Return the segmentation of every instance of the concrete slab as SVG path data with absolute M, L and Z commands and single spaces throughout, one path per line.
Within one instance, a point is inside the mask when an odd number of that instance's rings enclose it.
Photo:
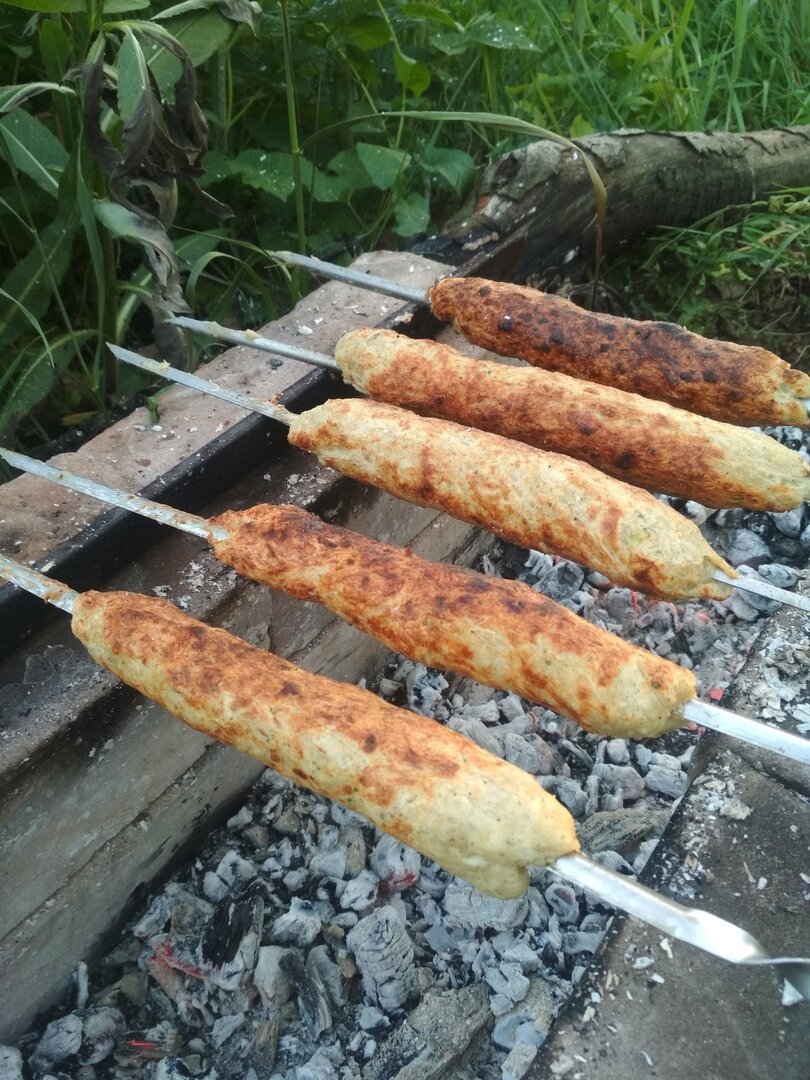
M 650 1080 L 699 1076 L 709 1080 L 766 1080 L 805 1080 L 810 1074 L 810 1004 L 783 1005 L 783 983 L 776 968 L 748 968 L 730 964 L 673 941 L 639 923 L 618 915 L 588 975 L 558 1022 L 528 1076 L 533 1080 Z M 692 762 L 692 784 L 641 879 L 684 903 L 707 909 L 749 930 L 776 955 L 810 956 L 810 816 L 807 812 L 808 769 L 709 732 L 701 740 Z M 809 618 L 792 608 L 783 608 L 769 620 L 721 705 L 753 717 L 769 712 L 788 729 L 798 730 L 801 703 L 810 700 L 810 669 L 807 663 Z

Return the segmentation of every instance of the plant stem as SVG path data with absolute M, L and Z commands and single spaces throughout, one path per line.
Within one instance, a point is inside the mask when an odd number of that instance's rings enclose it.
M 299 141 L 296 96 L 292 58 L 292 50 L 287 0 L 279 0 L 281 9 L 283 33 L 283 45 L 289 137 L 293 171 L 298 247 L 303 254 L 308 252 L 304 198 L 301 165 L 301 154 Z M 300 272 L 296 267 L 291 276 L 291 291 L 295 302 L 303 295 Z

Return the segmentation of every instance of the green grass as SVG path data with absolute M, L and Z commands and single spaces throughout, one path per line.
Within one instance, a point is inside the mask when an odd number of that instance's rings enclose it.
M 482 1 L 264 0 L 259 18 L 245 4 L 201 0 L 155 22 L 165 4 L 137 0 L 48 0 L 61 11 L 34 14 L 42 0 L 15 0 L 0 9 L 0 61 L 11 85 L 24 92 L 0 118 L 0 439 L 33 449 L 140 386 L 139 375 L 119 373 L 105 361 L 103 342 L 110 339 L 149 349 L 155 315 L 176 305 L 182 292 L 197 314 L 245 326 L 256 325 L 289 307 L 306 282 L 268 266 L 266 249 L 296 247 L 329 257 L 403 243 L 433 229 L 459 206 L 481 164 L 526 138 L 482 123 L 432 118 L 427 113 L 493 112 L 530 122 L 565 137 L 619 128 L 751 130 L 810 122 L 810 0 L 726 0 L 705 4 L 579 0 L 504 0 L 493 14 Z M 705 321 L 714 305 L 719 323 L 742 334 L 738 312 L 779 294 L 806 298 L 807 212 L 793 208 L 742 210 L 657 241 L 629 264 L 606 267 L 617 290 L 630 278 L 649 299 L 649 314 Z M 181 110 L 187 132 L 197 123 L 179 79 L 193 68 L 199 81 L 195 99 L 210 129 L 199 184 L 208 202 L 164 176 L 154 124 Z M 136 168 L 117 182 L 116 193 L 152 217 L 140 220 L 115 205 L 100 159 L 117 151 L 134 162 L 138 147 L 148 147 L 149 188 Z M 119 96 L 90 99 L 74 72 L 101 58 Z M 178 153 L 173 166 L 191 182 L 198 160 Z M 158 293 L 143 255 L 156 253 L 164 281 Z M 98 121 L 95 136 L 83 117 L 83 98 Z M 786 324 L 781 315 L 762 330 L 777 336 Z M 212 199 L 231 208 L 231 219 L 217 217 Z M 144 75 L 148 63 L 161 90 L 156 94 Z M 182 69 L 175 41 L 190 57 Z

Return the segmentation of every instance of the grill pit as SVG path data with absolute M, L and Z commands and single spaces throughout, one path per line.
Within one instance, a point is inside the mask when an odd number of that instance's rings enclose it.
M 604 1075 L 593 1071 L 594 1044 L 603 1025 L 619 1027 L 607 1003 L 643 1001 L 644 1014 L 633 1004 L 634 1024 L 658 1030 L 659 999 L 671 993 L 673 963 L 698 971 L 708 1011 L 721 964 L 666 942 L 611 913 L 542 870 L 525 897 L 508 903 L 481 896 L 345 811 L 266 774 L 222 830 L 138 913 L 134 924 L 94 967 L 90 987 L 79 966 L 70 1009 L 20 1043 L 36 1067 L 78 1076 L 80 1068 L 96 1067 L 96 1076 L 264 1076 L 298 1079 L 451 1076 Z M 789 939 L 797 956 L 810 951 L 800 915 L 807 916 L 807 811 L 786 784 L 807 790 L 807 776 L 719 738 L 702 741 L 694 762 L 694 737 L 682 731 L 648 746 L 585 736 L 575 726 L 511 695 L 396 660 L 383 674 L 379 691 L 462 732 L 536 775 L 579 819 L 593 850 L 613 869 L 640 872 L 655 849 L 649 872 L 682 899 L 695 900 L 758 933 L 767 941 L 776 906 L 788 911 L 770 940 L 783 953 Z M 764 642 L 754 644 L 770 613 L 768 603 L 735 597 L 728 604 L 653 604 L 569 563 L 499 546 L 483 556 L 483 569 L 518 576 L 607 628 L 679 661 L 695 665 L 708 698 L 807 731 L 810 693 L 805 683 L 807 620 L 784 611 L 767 624 Z M 685 508 L 733 562 L 747 561 L 783 584 L 803 573 L 810 533 L 800 515 L 708 514 L 694 504 Z M 780 1053 L 790 1077 L 801 1031 L 807 1032 L 807 1009 L 796 1024 L 774 973 L 731 970 L 724 987 L 747 988 L 758 1008 L 777 1018 L 778 1046 L 757 1035 L 761 1052 Z M 202 586 L 216 564 L 190 559 L 182 587 L 148 578 L 135 586 L 195 606 L 193 580 Z M 723 843 L 740 848 L 744 882 L 718 880 L 713 861 L 722 830 Z M 35 661 L 31 686 L 46 664 L 51 694 L 66 671 L 67 644 Z M 638 1065 L 668 1074 L 657 1046 L 632 1034 Z M 696 780 L 660 848 L 653 849 L 675 802 L 684 795 L 689 767 Z M 586 974 L 587 962 L 609 929 L 603 973 Z M 104 683 L 105 678 L 73 659 L 70 680 Z M 776 799 L 785 829 L 762 823 Z M 114 750 L 114 739 L 90 747 L 90 760 Z M 754 680 L 735 677 L 751 650 Z M 177 566 L 184 565 L 190 542 L 177 537 Z M 222 567 L 212 575 L 225 591 L 235 586 Z M 384 511 L 378 509 L 365 518 L 372 535 Z M 781 434 L 797 449 L 802 433 L 789 429 Z M 753 869 L 745 853 L 756 824 Z M 751 918 L 741 916 L 742 900 L 753 900 Z M 793 858 L 780 859 L 779 843 L 789 845 Z M 146 705 L 141 737 L 154 719 Z M 25 691 L 10 700 L 21 715 Z M 302 473 L 288 474 L 285 484 L 297 487 Z M 615 1053 L 617 1077 L 628 1062 Z M 461 539 L 469 558 L 476 542 Z M 753 766 L 776 768 L 776 779 Z M 684 1021 L 683 1003 L 670 1011 Z

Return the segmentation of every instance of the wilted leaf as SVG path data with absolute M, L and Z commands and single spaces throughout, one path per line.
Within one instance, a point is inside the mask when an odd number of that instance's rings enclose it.
M 403 151 L 374 144 L 358 143 L 355 148 L 359 159 L 375 186 L 381 190 L 387 190 L 391 188 L 409 159 L 409 155 Z
M 143 248 L 155 276 L 157 287 L 153 299 L 155 305 L 162 314 L 172 314 L 189 309 L 182 295 L 180 284 L 178 260 L 171 241 L 163 228 L 156 220 L 139 215 L 119 204 L 106 200 L 99 200 L 94 203 L 94 211 L 99 220 L 113 235 L 139 243 Z
M 393 208 L 396 224 L 394 230 L 397 235 L 404 237 L 410 237 L 423 232 L 427 230 L 430 220 L 430 210 L 428 202 L 421 194 L 411 192 L 407 197 L 396 201 Z
M 0 114 L 7 113 L 14 109 L 27 100 L 40 93 L 48 91 L 53 91 L 67 95 L 75 96 L 75 92 L 72 88 L 53 82 L 33 82 L 17 86 L 6 86 L 0 87 Z
M 43 190 L 54 197 L 58 194 L 59 177 L 68 159 L 67 151 L 49 129 L 40 121 L 23 109 L 17 109 L 0 119 L 0 151 L 7 160 L 32 179 Z

